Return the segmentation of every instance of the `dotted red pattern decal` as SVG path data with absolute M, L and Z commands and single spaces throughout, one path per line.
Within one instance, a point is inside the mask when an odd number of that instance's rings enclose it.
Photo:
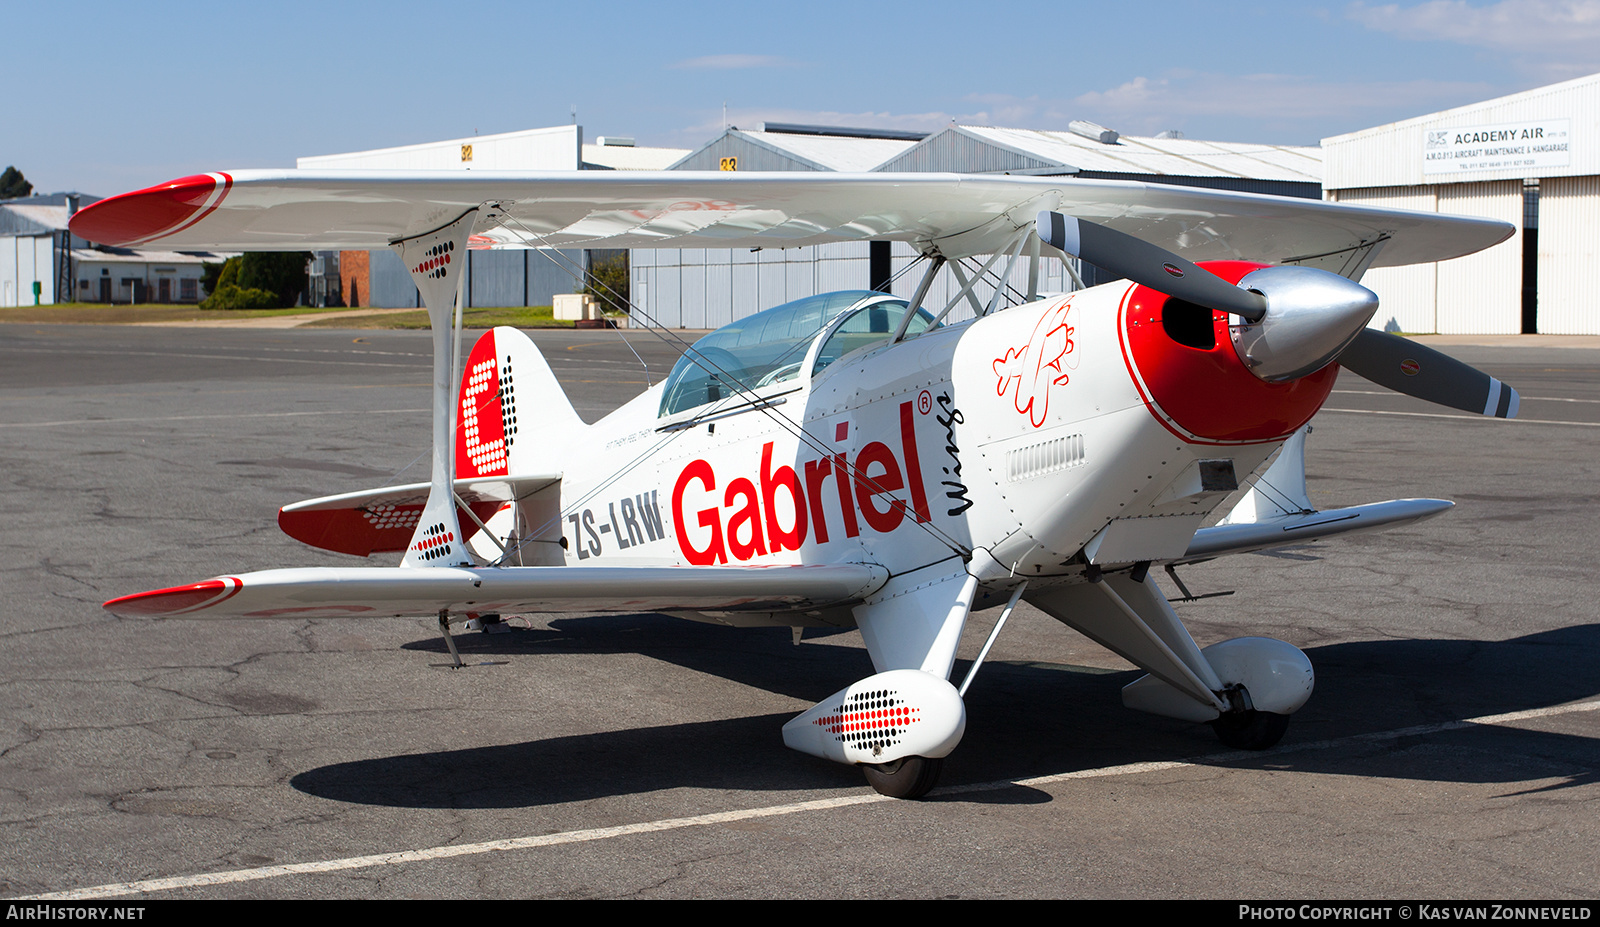
M 369 508 L 360 510 L 362 516 L 375 530 L 402 529 L 413 529 L 419 521 L 424 508 L 422 504 L 405 505 L 401 504 L 380 503 Z
M 424 253 L 424 260 L 411 269 L 411 273 L 422 275 L 435 279 L 439 279 L 444 277 L 451 262 L 451 253 L 454 249 L 454 242 L 442 242 L 427 249 Z
M 895 692 L 890 690 L 871 690 L 850 695 L 837 707 L 812 722 L 835 735 L 835 740 L 861 750 L 881 749 L 897 744 L 912 725 L 920 721 L 920 709 L 911 706 Z
M 428 527 L 421 538 L 412 545 L 412 550 L 425 560 L 433 560 L 449 555 L 453 548 L 452 543 L 455 539 L 453 532 L 447 531 L 444 523 L 438 523 Z

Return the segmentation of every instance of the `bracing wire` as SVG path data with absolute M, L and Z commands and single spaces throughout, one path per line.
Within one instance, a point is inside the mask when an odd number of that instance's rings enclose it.
M 763 401 L 748 384 L 697 352 L 691 352 L 692 344 L 668 329 L 641 307 L 607 287 L 612 300 L 628 306 L 630 315 L 636 314 L 645 320 L 647 329 L 667 344 L 690 356 L 691 362 L 727 383 L 736 393 L 746 394 L 751 406 L 814 452 L 839 462 L 827 444 Z M 888 495 L 888 490 L 846 459 L 844 465 L 854 482 L 871 490 L 869 494 L 884 496 L 916 525 L 954 552 L 964 557 L 970 555 L 969 548 L 930 521 L 921 521 L 907 503 Z M 502 213 L 504 218 L 518 227 L 512 231 L 522 238 L 522 244 L 542 250 L 547 258 L 570 273 L 575 273 L 575 268 L 566 266 L 556 257 L 561 251 L 508 213 Z M 636 459 L 572 503 L 574 507 L 602 492 L 667 442 L 663 442 L 647 449 Z M 890 279 L 898 279 L 920 262 L 913 261 Z M 535 533 L 541 533 L 551 526 L 547 523 Z

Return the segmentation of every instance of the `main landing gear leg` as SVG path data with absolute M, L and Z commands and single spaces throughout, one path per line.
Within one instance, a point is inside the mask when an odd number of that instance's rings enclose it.
M 1043 590 L 1027 597 L 1032 604 L 1149 672 L 1123 689 L 1123 703 L 1131 708 L 1178 719 L 1210 724 L 1221 741 L 1233 749 L 1265 750 L 1275 745 L 1285 735 L 1290 714 L 1306 703 L 1314 685 L 1314 674 L 1306 655 L 1288 643 L 1266 638 L 1237 638 L 1199 649 L 1160 591 L 1141 569 L 1132 574 L 1110 573 L 1091 577 L 1091 583 Z
M 869 784 L 879 793 L 896 798 L 922 798 L 936 785 L 945 757 L 955 748 L 965 730 L 965 709 L 958 689 L 948 681 L 959 639 L 976 592 L 977 581 L 960 559 L 952 559 L 898 576 L 853 610 L 877 674 L 852 684 L 784 725 L 784 743 L 793 749 L 861 768 Z
M 458 669 L 464 666 L 450 631 L 449 612 L 445 609 L 441 609 L 438 615 L 438 623 L 448 649 L 454 662 L 453 668 Z

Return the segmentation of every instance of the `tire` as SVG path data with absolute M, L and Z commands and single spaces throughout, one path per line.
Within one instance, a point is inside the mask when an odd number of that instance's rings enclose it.
M 1276 745 L 1286 733 L 1290 715 L 1256 710 L 1247 710 L 1225 714 L 1210 723 L 1222 743 L 1229 748 L 1247 750 L 1266 750 Z
M 882 765 L 863 764 L 861 767 L 869 784 L 879 793 L 889 797 L 912 800 L 923 798 L 936 784 L 943 766 L 943 759 L 917 756 L 910 756 Z

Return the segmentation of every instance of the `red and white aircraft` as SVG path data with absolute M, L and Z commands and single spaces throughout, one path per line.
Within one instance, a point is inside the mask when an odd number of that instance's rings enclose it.
M 897 174 L 571 174 L 243 171 L 190 177 L 96 203 L 75 215 L 72 232 L 103 244 L 243 250 L 396 249 L 417 282 L 434 328 L 432 481 L 289 504 L 278 517 L 285 532 L 311 545 L 357 555 L 403 550 L 400 566 L 269 570 L 125 596 L 104 605 L 121 616 L 246 617 L 437 616 L 448 643 L 451 622 L 538 611 L 655 611 L 733 625 L 859 627 L 876 670 L 783 726 L 789 747 L 861 768 L 878 791 L 908 798 L 926 793 L 965 729 L 964 690 L 948 681 L 968 613 L 992 606 L 1029 602 L 1148 671 L 1123 691 L 1129 707 L 1213 725 L 1228 745 L 1271 747 L 1312 690 L 1313 671 L 1303 652 L 1281 641 L 1250 637 L 1198 648 L 1148 571 L 1243 552 L 1418 521 L 1451 504 L 1410 498 L 1317 513 L 1305 497 L 1301 430 L 1329 395 L 1339 364 L 1404 393 L 1484 415 L 1515 415 L 1516 391 L 1444 355 L 1366 327 L 1378 298 L 1356 282 L 1368 267 L 1450 259 L 1500 242 L 1514 230 L 1499 222 L 1158 185 L 1049 178 Z M 783 247 L 872 239 L 909 241 L 928 261 L 910 300 L 870 291 L 816 296 L 754 314 L 698 340 L 664 381 L 593 425 L 579 419 L 536 347 L 516 329 L 495 328 L 463 357 L 451 326 L 467 247 Z M 1074 293 L 981 294 L 980 277 L 1072 255 L 1128 278 Z M 942 266 L 964 284 L 947 306 L 921 305 Z M 1201 526 L 1238 489 L 1248 490 L 1220 524 Z M 975 319 L 948 321 L 958 302 L 971 305 Z M 975 277 L 958 262 L 992 254 Z

